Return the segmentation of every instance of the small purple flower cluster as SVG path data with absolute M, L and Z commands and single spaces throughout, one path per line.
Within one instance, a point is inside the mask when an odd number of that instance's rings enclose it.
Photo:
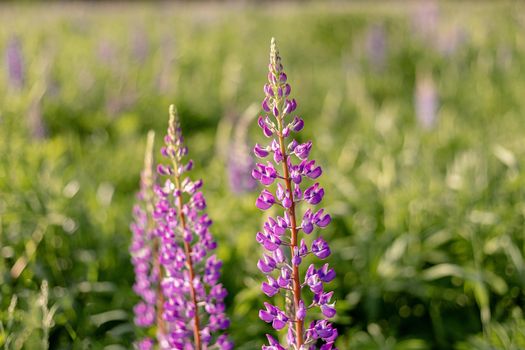
M 233 193 L 238 194 L 255 191 L 257 187 L 257 182 L 249 175 L 254 165 L 254 161 L 253 157 L 250 153 L 250 148 L 247 141 L 247 131 L 252 119 L 257 115 L 250 114 L 251 107 L 242 116 L 236 120 L 231 142 L 230 142 L 227 162 L 230 187 Z
M 335 279 L 335 272 L 326 263 L 319 269 L 312 263 L 301 277 L 299 268 L 304 258 L 312 254 L 320 259 L 326 259 L 331 253 L 327 242 L 321 237 L 316 237 L 309 245 L 304 238 L 299 240 L 300 231 L 307 235 L 312 234 L 314 227 L 323 228 L 330 224 L 331 218 L 323 209 L 313 210 L 309 207 L 303 212 L 302 222 L 298 225 L 298 204 L 318 205 L 322 200 L 325 192 L 317 182 L 310 185 L 304 185 L 308 181 L 317 179 L 322 173 L 322 169 L 312 160 L 308 159 L 312 146 L 312 142 L 298 143 L 295 139 L 289 140 L 291 133 L 302 131 L 304 124 L 303 120 L 297 116 L 291 117 L 297 106 L 294 99 L 289 99 L 291 88 L 288 83 L 274 39 L 272 39 L 271 46 L 268 82 L 264 88 L 266 96 L 261 106 L 268 115 L 259 118 L 258 123 L 267 138 L 273 138 L 268 146 L 255 145 L 254 150 L 255 155 L 260 158 L 273 157 L 273 162 L 259 163 L 253 171 L 252 176 L 267 188 L 277 182 L 274 192 L 264 188 L 256 201 L 256 206 L 262 210 L 267 210 L 276 205 L 283 210 L 283 216 L 269 217 L 264 224 L 262 232 L 257 232 L 256 239 L 266 251 L 256 266 L 267 276 L 267 282 L 262 283 L 262 291 L 270 298 L 282 292 L 287 302 L 285 310 L 269 303 L 264 304 L 265 308 L 259 312 L 260 319 L 271 324 L 275 330 L 281 330 L 288 325 L 288 329 L 285 346 L 271 336 L 267 335 L 269 343 L 263 350 L 276 350 L 280 349 L 311 350 L 319 348 L 323 350 L 335 349 L 334 344 L 338 335 L 337 331 L 327 319 L 335 316 L 335 303 L 331 301 L 334 291 L 324 292 L 324 284 Z M 325 319 L 313 320 L 305 330 L 306 312 L 313 308 L 319 308 Z M 311 302 L 307 305 L 302 294 L 308 288 L 312 294 Z M 287 246 L 290 251 L 289 257 L 284 251 Z M 288 116 L 291 122 L 284 121 Z M 296 157 L 297 161 L 292 160 L 292 155 Z
M 158 297 L 158 293 L 157 288 L 159 276 L 158 265 L 155 265 L 156 257 L 156 241 L 154 238 L 154 230 L 155 224 L 153 218 L 153 187 L 154 181 L 152 152 L 154 140 L 154 133 L 150 132 L 148 136 L 144 164 L 144 168 L 141 174 L 140 190 L 137 196 L 138 202 L 133 209 L 133 223 L 131 224 L 132 238 L 132 242 L 130 248 L 131 260 L 134 267 L 135 275 L 135 282 L 133 286 L 133 290 L 142 300 L 134 307 L 135 321 L 136 325 L 143 328 L 148 328 L 154 326 L 156 318 L 156 305 Z M 136 344 L 139 349 L 152 349 L 147 344 L 153 344 L 152 338 L 144 338 Z

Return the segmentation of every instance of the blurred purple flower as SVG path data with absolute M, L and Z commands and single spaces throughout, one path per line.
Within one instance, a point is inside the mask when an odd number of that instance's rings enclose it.
M 19 90 L 22 89 L 25 83 L 25 78 L 24 59 L 22 51 L 21 44 L 20 40 L 16 37 L 11 37 L 8 41 L 7 46 L 5 52 L 5 57 L 7 73 L 8 83 L 11 88 Z
M 154 348 L 154 343 L 153 339 L 149 338 L 144 338 L 135 344 L 135 347 L 139 350 L 153 350 Z
M 113 64 L 116 59 L 116 55 L 115 48 L 114 44 L 110 41 L 106 39 L 102 39 L 98 44 L 97 55 L 99 60 L 106 65 L 108 65 Z
M 467 39 L 467 34 L 464 29 L 456 25 L 444 31 L 440 31 L 438 43 L 438 48 L 440 53 L 445 56 L 450 56 L 454 54 L 460 47 L 466 43 Z
M 437 121 L 438 97 L 435 85 L 430 75 L 427 75 L 423 77 L 417 77 L 414 98 L 414 107 L 417 120 L 422 127 L 428 129 L 432 128 Z
M 254 160 L 248 155 L 247 157 L 246 148 L 241 145 L 237 145 L 233 144 L 231 148 L 231 152 L 228 158 L 228 169 L 230 188 L 236 194 L 240 194 L 254 191 L 256 187 L 256 183 L 250 175 L 250 172 L 254 165 Z
M 423 0 L 418 2 L 417 6 L 412 16 L 412 20 L 414 33 L 422 39 L 430 41 L 434 44 L 437 38 L 439 21 L 440 15 L 438 2 L 434 0 Z
M 247 138 L 247 132 L 250 124 L 256 116 L 256 112 L 254 112 L 255 106 L 250 106 L 243 114 L 243 115 L 234 122 L 233 136 L 228 149 L 227 157 L 229 181 L 231 190 L 236 194 L 240 194 L 255 191 L 257 184 L 251 175 L 251 171 L 255 164 L 254 160 L 250 153 Z
M 383 25 L 373 25 L 368 31 L 366 35 L 365 48 L 367 57 L 371 64 L 373 68 L 380 71 L 384 68 L 386 59 L 386 33 Z
M 266 250 L 256 266 L 267 276 L 267 281 L 262 283 L 262 292 L 270 297 L 280 294 L 288 295 L 284 310 L 266 301 L 259 315 L 262 320 L 272 325 L 275 330 L 287 329 L 286 346 L 281 345 L 276 339 L 268 335 L 269 346 L 263 346 L 262 350 L 291 349 L 315 350 L 319 344 L 323 350 L 334 349 L 337 332 L 326 318 L 335 317 L 335 307 L 331 299 L 333 292 L 324 292 L 324 284 L 335 279 L 335 272 L 326 264 L 318 270 L 313 263 L 307 268 L 305 276 L 300 275 L 299 268 L 305 257 L 313 255 L 320 259 L 326 259 L 331 253 L 328 243 L 319 236 L 310 243 L 300 237 L 300 231 L 308 235 L 313 231 L 314 225 L 320 228 L 326 227 L 331 220 L 330 215 L 324 213 L 323 209 L 316 210 L 309 207 L 321 203 L 325 190 L 317 183 L 310 185 L 306 184 L 312 179 L 318 178 L 323 170 L 308 158 L 312 148 L 312 142 L 299 143 L 294 139 L 290 140 L 291 133 L 300 131 L 304 125 L 303 120 L 294 114 L 297 105 L 294 99 L 289 98 L 291 88 L 287 81 L 276 44 L 272 37 L 268 81 L 264 88 L 266 96 L 262 104 L 262 109 L 269 114 L 259 118 L 258 123 L 266 137 L 271 139 L 268 145 L 255 145 L 254 154 L 260 158 L 271 158 L 265 163 L 257 164 L 251 175 L 267 188 L 277 181 L 274 190 L 263 189 L 256 201 L 256 206 L 263 211 L 275 206 L 282 210 L 282 216 L 269 217 L 262 230 L 256 234 L 256 240 Z M 318 308 L 323 316 L 321 320 L 314 320 L 305 328 L 305 320 L 311 308 Z M 308 287 L 314 296 L 311 304 L 305 304 L 302 294 Z M 307 206 L 302 221 L 299 217 L 298 206 Z M 284 249 L 290 249 L 290 255 L 284 253 Z

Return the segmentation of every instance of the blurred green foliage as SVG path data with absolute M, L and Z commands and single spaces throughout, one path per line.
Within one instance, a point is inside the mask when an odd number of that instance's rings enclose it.
M 313 155 L 324 168 L 325 203 L 335 222 L 324 232 L 334 250 L 330 262 L 336 267 L 337 325 L 341 333 L 339 349 L 523 349 L 525 266 L 525 173 L 520 171 L 525 161 L 525 47 L 523 6 L 509 3 L 483 4 L 400 5 L 393 2 L 365 5 L 292 5 L 241 6 L 142 4 L 1 6 L 0 51 L 15 37 L 20 41 L 26 79 L 22 88 L 10 87 L 5 66 L 0 71 L 0 346 L 5 349 L 9 334 L 41 333 L 41 311 L 34 306 L 43 279 L 49 281 L 49 304 L 57 307 L 49 337 L 50 349 L 130 349 L 134 334 L 131 311 L 136 299 L 132 292 L 133 274 L 128 255 L 130 213 L 138 181 L 147 130 L 165 134 L 168 104 L 176 102 L 195 167 L 194 176 L 202 178 L 221 258 L 232 324 L 231 333 L 239 350 L 259 348 L 268 326 L 256 317 L 264 298 L 258 287 L 262 278 L 255 265 L 259 250 L 253 238 L 264 218 L 254 206 L 255 192 L 236 196 L 229 191 L 226 152 L 231 151 L 231 136 L 238 117 L 254 102 L 258 104 L 263 95 L 270 36 L 277 36 L 286 70 L 306 124 L 304 136 L 315 141 Z M 249 126 L 250 145 L 261 141 L 256 125 Z M 430 121 L 416 112 L 418 104 L 430 111 Z M 15 311 L 9 308 L 15 294 L 20 301 Z M 37 348 L 31 339 L 24 347 Z

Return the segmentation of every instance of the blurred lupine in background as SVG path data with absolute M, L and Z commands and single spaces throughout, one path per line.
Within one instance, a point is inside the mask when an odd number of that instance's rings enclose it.
M 423 45 L 427 46 L 430 50 L 434 50 L 446 57 L 453 55 L 456 51 L 466 43 L 469 38 L 463 27 L 457 23 L 445 26 L 442 23 L 439 2 L 434 0 L 423 0 L 418 3 L 412 14 L 412 29 L 415 37 L 419 39 Z
M 24 59 L 20 40 L 15 36 L 14 36 L 9 39 L 5 52 L 5 58 L 7 73 L 8 86 L 14 90 L 18 90 L 22 89 L 25 83 L 25 76 Z
M 183 175 L 192 169 L 193 161 L 183 161 L 187 151 L 173 104 L 170 108 L 169 127 L 164 146 L 161 151 L 162 155 L 169 160 L 169 165 L 157 165 L 158 174 L 169 177 L 162 186 L 156 186 L 155 192 L 158 197 L 154 213 L 156 224 L 155 234 L 160 238 L 159 259 L 163 268 L 161 272 L 161 287 L 165 300 L 162 311 L 163 325 L 159 329 L 159 344 L 161 349 L 232 349 L 233 345 L 225 334 L 219 335 L 220 331 L 226 330 L 229 326 L 229 321 L 225 314 L 224 300 L 228 292 L 219 282 L 222 263 L 214 254 L 210 255 L 217 245 L 213 239 L 209 228 L 212 222 L 205 212 L 206 202 L 203 194 L 199 191 L 202 186 L 202 180 L 193 181 Z
M 98 42 L 97 52 L 96 54 L 97 58 L 102 64 L 107 65 L 114 64 L 114 63 L 116 56 L 115 48 L 112 42 L 111 42 L 106 38 L 102 39 Z
M 276 331 L 288 327 L 285 345 L 268 334 L 269 346 L 262 346 L 265 350 L 286 349 L 333 349 L 338 332 L 327 319 L 335 316 L 335 304 L 331 299 L 333 291 L 324 291 L 324 284 L 335 279 L 335 271 L 326 264 L 319 267 L 312 263 L 305 269 L 300 269 L 302 261 L 310 258 L 311 254 L 324 261 L 331 253 L 327 242 L 320 235 L 307 244 L 307 239 L 300 237 L 300 232 L 309 236 L 315 227 L 324 228 L 330 223 L 331 217 L 322 209 L 316 210 L 309 207 L 303 212 L 302 220 L 299 224 L 299 204 L 317 205 L 323 200 L 324 191 L 317 182 L 310 186 L 303 181 L 316 180 L 322 173 L 321 168 L 308 158 L 313 142 L 300 144 L 294 139 L 289 139 L 291 133 L 302 131 L 304 123 L 300 117 L 292 115 L 296 108 L 295 99 L 289 99 L 291 89 L 284 71 L 276 44 L 273 37 L 271 43 L 268 82 L 264 88 L 266 96 L 261 106 L 268 115 L 259 118 L 258 123 L 267 138 L 273 138 L 268 146 L 255 145 L 254 152 L 258 158 L 272 157 L 273 161 L 257 165 L 252 174 L 263 186 L 268 187 L 277 181 L 275 193 L 265 188 L 255 202 L 260 210 L 268 210 L 274 205 L 281 207 L 284 211 L 282 216 L 271 217 L 265 222 L 262 232 L 257 232 L 256 239 L 266 251 L 256 266 L 267 276 L 267 282 L 262 283 L 262 291 L 270 298 L 280 293 L 284 298 L 284 308 L 265 301 L 265 309 L 259 311 L 259 315 L 262 320 L 271 324 Z M 314 319 L 309 323 L 308 313 L 318 315 L 314 308 L 319 308 L 323 317 L 319 319 Z M 283 168 L 278 171 L 275 166 Z M 292 155 L 298 158 L 292 160 Z
M 251 171 L 255 162 L 249 151 L 248 131 L 252 120 L 256 118 L 258 111 L 258 104 L 252 103 L 243 113 L 238 109 L 237 100 L 239 95 L 242 78 L 242 68 L 237 57 L 233 55 L 229 55 L 225 61 L 222 68 L 222 80 L 220 84 L 220 95 L 221 101 L 224 105 L 224 113 L 218 125 L 215 138 L 216 144 L 216 152 L 221 159 L 227 174 L 229 184 L 229 188 L 235 195 L 239 195 L 249 192 L 256 190 L 256 182 L 251 176 Z
M 386 33 L 384 25 L 377 24 L 370 27 L 366 35 L 365 48 L 367 57 L 370 61 L 374 70 L 380 71 L 384 69 L 386 58 L 386 53 L 387 49 L 386 44 Z
M 150 47 L 149 39 L 147 35 L 147 31 L 143 28 L 139 27 L 134 29 L 132 36 L 132 44 L 130 45 L 132 49 L 133 56 L 137 61 L 139 63 L 143 63 L 149 55 Z
M 414 107 L 417 120 L 422 127 L 428 129 L 432 128 L 437 121 L 438 99 L 436 88 L 433 80 L 430 74 L 426 73 L 422 73 L 416 77 L 416 84 L 414 96 Z
M 428 40 L 432 42 L 437 39 L 436 35 L 438 34 L 438 28 L 440 20 L 440 16 L 439 7 L 437 1 L 433 0 L 424 0 L 419 2 L 412 16 L 412 20 L 413 28 L 415 35 L 426 41 Z
M 155 181 L 153 170 L 153 158 L 154 132 L 150 131 L 148 135 L 144 161 L 144 167 L 141 174 L 140 190 L 137 196 L 138 202 L 133 209 L 134 220 L 130 227 L 133 234 L 130 249 L 131 259 L 135 273 L 135 282 L 132 289 L 142 300 L 134 307 L 135 323 L 138 327 L 151 328 L 156 325 L 159 330 L 163 328 L 161 315 L 163 304 L 163 298 L 159 288 L 160 265 L 158 255 L 158 238 L 154 236 L 155 223 L 153 218 L 154 204 L 154 195 L 153 188 Z M 151 349 L 154 340 L 148 336 L 136 343 L 138 349 Z
M 177 58 L 177 43 L 173 37 L 172 33 L 162 38 L 162 43 L 160 46 L 161 54 L 160 52 L 161 61 L 162 61 L 158 68 L 160 68 L 156 78 L 157 82 L 157 86 L 159 93 L 164 94 L 169 93 L 173 93 L 176 89 L 175 80 L 177 75 L 173 68 Z
M 439 39 L 438 44 L 439 52 L 444 56 L 448 57 L 454 54 L 459 48 L 464 47 L 469 38 L 465 30 L 462 26 L 456 24 L 449 27 L 439 32 Z
M 257 186 L 256 182 L 251 175 L 251 171 L 254 166 L 254 160 L 249 150 L 247 136 L 248 127 L 252 121 L 257 115 L 257 108 L 255 104 L 249 107 L 237 121 L 232 132 L 232 137 L 229 146 L 229 151 L 227 157 L 230 188 L 235 194 L 240 194 L 254 191 Z

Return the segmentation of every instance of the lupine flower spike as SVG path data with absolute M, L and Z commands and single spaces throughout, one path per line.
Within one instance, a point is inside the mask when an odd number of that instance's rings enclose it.
M 153 218 L 154 205 L 153 188 L 154 181 L 153 164 L 153 156 L 154 132 L 150 131 L 148 135 L 144 163 L 144 168 L 141 174 L 140 190 L 137 196 L 138 201 L 133 210 L 134 221 L 131 225 L 131 229 L 133 236 L 130 248 L 131 260 L 134 267 L 135 275 L 135 282 L 133 289 L 142 300 L 134 307 L 135 319 L 135 324 L 140 327 L 145 328 L 150 328 L 154 326 L 157 320 L 157 327 L 161 327 L 160 316 L 156 311 L 157 306 L 162 307 L 162 295 L 158 288 L 159 274 L 160 268 L 157 256 L 158 243 L 154 236 L 154 230 L 155 224 Z M 150 338 L 144 338 L 135 344 L 137 348 L 143 350 L 152 349 L 154 341 Z
M 160 335 L 160 349 L 170 349 L 197 350 L 214 349 L 231 350 L 233 346 L 226 334 L 219 334 L 229 327 L 229 321 L 225 314 L 224 298 L 228 293 L 219 281 L 222 262 L 211 252 L 217 247 L 209 229 L 212 222 L 205 212 L 206 202 L 201 190 L 202 180 L 193 181 L 184 175 L 194 166 L 192 160 L 184 161 L 187 152 L 174 106 L 170 106 L 168 134 L 165 138 L 165 145 L 160 152 L 170 163 L 166 165 L 158 165 L 157 173 L 167 178 L 163 185 L 156 187 L 155 192 L 158 198 L 154 214 L 157 225 L 155 234 L 161 239 L 159 255 L 163 271 L 161 286 L 165 300 L 163 307 L 164 334 Z
M 256 201 L 256 206 L 263 211 L 275 206 L 282 210 L 281 216 L 271 217 L 264 224 L 262 231 L 257 233 L 256 238 L 265 251 L 257 266 L 267 276 L 267 282 L 262 283 L 262 290 L 269 298 L 279 294 L 283 295 L 287 306 L 283 309 L 266 301 L 259 313 L 260 318 L 271 325 L 276 330 L 287 329 L 286 341 L 282 344 L 270 335 L 267 335 L 269 345 L 262 346 L 262 350 L 273 350 L 290 349 L 298 350 L 333 349 L 338 332 L 327 319 L 335 316 L 335 304 L 331 299 L 334 291 L 325 291 L 324 284 L 335 279 L 335 271 L 326 263 L 319 267 L 312 264 L 305 269 L 300 266 L 305 256 L 314 255 L 323 261 L 331 254 L 328 244 L 320 235 L 309 243 L 305 235 L 311 235 L 315 227 L 324 228 L 330 223 L 331 217 L 321 209 L 312 208 L 321 202 L 325 192 L 317 182 L 310 184 L 321 175 L 322 169 L 312 160 L 308 159 L 312 146 L 312 142 L 299 144 L 291 135 L 302 130 L 304 125 L 303 120 L 294 114 L 297 105 L 295 99 L 289 99 L 291 89 L 284 71 L 276 44 L 272 37 L 268 81 L 264 87 L 265 97 L 262 103 L 262 107 L 266 115 L 259 118 L 258 123 L 264 135 L 271 140 L 268 145 L 255 145 L 254 154 L 261 159 L 272 158 L 264 163 L 258 163 L 252 173 L 253 177 L 265 187 Z M 321 311 L 322 319 L 313 319 L 307 324 L 309 312 L 316 308 Z

